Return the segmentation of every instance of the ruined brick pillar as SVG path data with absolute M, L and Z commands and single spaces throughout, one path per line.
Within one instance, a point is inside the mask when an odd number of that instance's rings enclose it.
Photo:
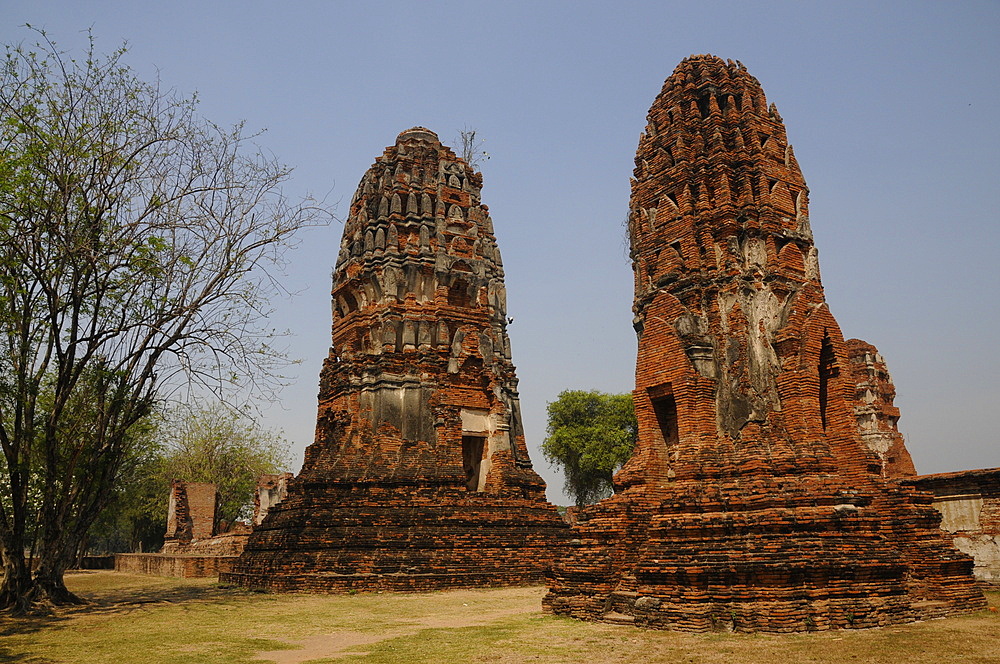
M 488 209 L 480 200 L 482 177 L 425 128 L 405 130 L 365 174 L 352 201 L 334 271 L 332 347 L 321 373 L 316 441 L 307 450 L 302 473 L 288 482 L 286 499 L 271 508 L 252 536 L 229 580 L 246 586 L 281 590 L 420 589 L 538 582 L 569 529 L 544 497 L 544 483 L 532 468 L 524 438 L 507 326 L 503 268 Z
M 217 486 L 212 483 L 202 483 L 190 482 L 175 479 L 170 482 L 171 486 L 168 503 L 167 528 L 163 552 L 170 552 L 193 541 L 210 538 L 217 534 L 217 512 L 219 501 Z
M 824 299 L 808 212 L 808 192 L 776 107 L 769 105 L 759 84 L 740 63 L 697 55 L 679 64 L 654 102 L 637 151 L 628 223 L 635 280 L 634 323 L 639 338 L 634 399 L 640 431 L 635 454 L 616 477 L 618 494 L 582 512 L 570 553 L 556 564 L 544 604 L 549 611 L 584 618 L 662 628 L 788 631 L 883 625 L 983 607 L 970 572 L 971 560 L 953 549 L 937 528 L 939 518 L 927 494 L 890 484 L 881 477 L 882 464 L 861 439 L 856 423 L 848 347 Z

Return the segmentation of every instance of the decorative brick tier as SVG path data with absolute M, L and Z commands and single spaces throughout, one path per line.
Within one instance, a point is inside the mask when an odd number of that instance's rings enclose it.
M 634 322 L 639 339 L 634 398 L 640 431 L 635 454 L 616 477 L 617 495 L 581 512 L 570 552 L 555 565 L 544 602 L 546 610 L 579 618 L 687 630 L 728 629 L 777 632 L 884 625 L 981 608 L 986 604 L 971 575 L 971 559 L 955 550 L 937 526 L 940 518 L 928 494 L 883 480 L 881 461 L 861 440 L 854 409 L 857 385 L 850 371 L 850 351 L 825 302 L 809 220 L 807 190 L 776 108 L 768 105 L 760 85 L 740 63 L 696 55 L 678 65 L 653 105 L 637 151 L 628 222 L 635 281 Z
M 287 494 L 256 527 L 238 564 L 224 580 L 255 588 L 327 591 L 370 589 L 416 590 L 539 582 L 570 530 L 544 496 L 544 482 L 532 469 L 524 439 L 509 339 L 502 265 L 487 207 L 480 202 L 482 177 L 424 127 L 404 131 L 366 173 L 351 204 L 333 279 L 333 346 L 321 374 L 316 441 L 307 450 L 301 475 L 288 481 Z

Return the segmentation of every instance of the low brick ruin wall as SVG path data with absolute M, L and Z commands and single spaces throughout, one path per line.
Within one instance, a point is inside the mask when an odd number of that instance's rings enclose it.
M 161 551 L 162 554 L 174 556 L 185 555 L 203 557 L 218 557 L 239 556 L 245 547 L 249 533 L 249 528 L 241 529 L 207 538 L 188 542 L 166 541 Z
M 905 484 L 909 484 L 934 493 L 934 507 L 942 514 L 941 529 L 950 534 L 956 548 L 973 557 L 975 562 L 974 575 L 982 585 L 1000 587 L 1000 468 L 991 468 L 925 475 L 901 480 Z
M 220 573 L 229 572 L 238 556 L 215 556 L 173 555 L 149 553 L 136 553 L 134 554 L 116 554 L 114 568 L 118 572 L 187 578 L 218 577 Z

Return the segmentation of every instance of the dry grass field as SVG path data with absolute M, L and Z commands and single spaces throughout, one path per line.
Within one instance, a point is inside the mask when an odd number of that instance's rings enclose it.
M 502 664 L 583 662 L 587 664 L 668 662 L 689 664 L 881 662 L 903 664 L 954 662 L 1000 662 L 1000 593 L 990 593 L 991 610 L 970 615 L 881 629 L 789 635 L 691 634 L 640 630 L 632 627 L 585 623 L 540 613 L 541 587 L 413 594 L 366 594 L 331 596 L 257 594 L 218 586 L 212 581 L 135 576 L 108 572 L 81 572 L 67 577 L 68 586 L 92 602 L 87 606 L 65 610 L 44 618 L 17 619 L 0 616 L 0 661 L 27 664 L 206 664 L 272 662 L 279 664 L 337 662 Z

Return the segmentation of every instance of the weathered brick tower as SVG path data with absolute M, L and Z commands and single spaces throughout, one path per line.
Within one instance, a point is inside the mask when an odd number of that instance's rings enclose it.
M 845 344 L 849 358 L 848 377 L 854 386 L 854 413 L 862 439 L 879 460 L 882 476 L 888 478 L 916 477 L 914 464 L 896 424 L 900 415 L 899 409 L 894 405 L 895 388 L 884 359 L 873 345 L 858 339 L 848 339 Z
M 970 559 L 954 550 L 937 526 L 939 519 L 928 495 L 885 482 L 879 462 L 861 440 L 854 413 L 854 383 L 848 376 L 848 348 L 825 302 L 808 217 L 807 190 L 775 106 L 768 106 L 760 85 L 741 64 L 698 55 L 682 62 L 667 80 L 652 107 L 637 152 L 629 219 L 635 285 L 634 322 L 639 338 L 634 399 L 640 428 L 636 453 L 616 477 L 620 492 L 583 512 L 570 553 L 556 565 L 544 603 L 547 610 L 586 619 L 626 622 L 657 628 L 790 631 L 883 625 L 983 607 L 984 599 L 973 583 Z
M 532 469 L 524 439 L 506 319 L 504 274 L 487 207 L 479 202 L 482 176 L 442 144 L 433 132 L 419 127 L 403 132 L 366 173 L 351 204 L 334 273 L 332 348 L 321 374 L 316 440 L 308 449 L 301 474 L 289 482 L 287 495 L 255 529 L 234 571 L 223 579 L 250 587 L 280 590 L 423 589 L 538 582 L 570 531 L 544 497 L 544 482 Z

